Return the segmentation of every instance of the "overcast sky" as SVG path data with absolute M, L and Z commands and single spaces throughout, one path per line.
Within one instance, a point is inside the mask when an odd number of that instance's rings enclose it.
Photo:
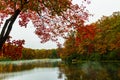
M 23 39 L 25 40 L 25 44 L 24 47 L 38 49 L 48 49 L 55 48 L 57 47 L 55 43 L 51 42 L 50 41 L 44 44 L 40 44 L 40 40 L 34 33 L 35 30 L 32 24 L 30 22 L 27 28 L 23 28 L 19 27 L 18 23 L 16 22 L 14 25 L 10 35 L 14 38 L 12 39 Z M 91 4 L 87 6 L 87 8 L 91 14 L 95 14 L 93 15 L 95 16 L 91 17 L 90 16 L 89 23 L 97 21 L 97 20 L 104 15 L 107 16 L 111 15 L 113 12 L 120 11 L 120 0 L 91 0 Z M 74 3 L 79 3 L 80 0 L 74 0 Z M 62 43 L 62 40 L 61 41 Z

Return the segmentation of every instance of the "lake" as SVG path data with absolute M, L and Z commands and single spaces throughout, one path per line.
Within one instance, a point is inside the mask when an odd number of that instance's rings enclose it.
M 11 61 L 4 61 L 0 62 L 0 80 L 120 80 L 120 63 L 118 62 L 102 62 L 92 61 L 82 62 L 78 64 L 66 65 L 60 60 L 62 59 L 37 59 L 33 60 L 29 60 Z

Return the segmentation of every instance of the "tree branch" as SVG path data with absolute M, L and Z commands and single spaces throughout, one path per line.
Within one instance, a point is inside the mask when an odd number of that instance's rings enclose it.
M 5 31 L 10 20 L 11 19 L 7 19 L 4 25 L 0 35 L 0 40 L 3 38 Z
M 0 35 L 0 48 L 1 50 L 3 45 L 7 39 L 9 35 L 13 25 L 18 15 L 20 14 L 21 10 L 17 9 L 13 15 L 8 19 L 6 21 L 3 27 L 2 31 Z
M 12 16 L 11 16 L 10 20 L 7 31 L 6 32 L 4 36 L 4 41 L 5 39 L 5 42 L 8 37 L 12 28 L 13 24 L 15 21 L 17 17 L 21 11 L 18 9 L 14 12 L 16 13 Z

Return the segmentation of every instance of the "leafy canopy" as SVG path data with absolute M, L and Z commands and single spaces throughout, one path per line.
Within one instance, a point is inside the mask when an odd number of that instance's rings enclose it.
M 83 0 L 81 5 L 79 7 L 77 4 L 73 5 L 72 2 L 72 0 L 0 0 L 0 24 L 2 24 L 4 19 L 10 15 L 13 15 L 16 9 L 17 11 L 17 9 L 21 10 L 19 17 L 19 25 L 22 27 L 27 27 L 28 22 L 31 21 L 34 25 L 35 29 L 36 28 L 35 32 L 41 40 L 41 42 L 45 42 L 49 40 L 56 41 L 57 41 L 57 36 L 67 37 L 65 36 L 66 32 L 68 32 L 72 30 L 77 28 L 78 27 L 82 24 L 83 24 L 86 19 L 87 21 L 88 15 L 89 15 L 87 10 L 85 9 L 85 5 L 83 5 L 90 2 L 87 0 Z

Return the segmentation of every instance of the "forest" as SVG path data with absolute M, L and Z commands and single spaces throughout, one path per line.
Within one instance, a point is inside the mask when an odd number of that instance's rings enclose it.
M 85 24 L 85 23 L 89 18 L 89 16 L 93 16 L 86 10 L 86 5 L 89 5 L 91 1 L 87 0 L 83 0 L 81 5 L 75 4 L 68 0 L 64 0 L 64 3 L 62 3 L 58 0 L 58 2 L 50 0 L 49 1 L 43 0 L 38 1 L 26 0 L 11 0 L 5 1 L 7 0 L 1 0 L 0 3 L 0 26 L 2 25 L 3 26 L 1 31 L 0 38 L 0 59 L 3 60 L 10 60 L 31 59 L 52 58 L 61 58 L 62 60 L 67 62 L 87 60 L 99 61 L 114 60 L 119 60 L 120 52 L 120 12 L 115 12 L 110 16 L 103 16 L 102 18 L 95 22 L 90 24 Z M 33 24 L 35 28 L 35 33 L 40 39 L 40 43 L 44 43 L 51 40 L 55 42 L 58 46 L 58 49 L 51 49 L 49 50 L 43 49 L 39 50 L 39 49 L 24 48 L 25 40 L 12 40 L 12 37 L 9 35 L 12 29 L 13 25 L 17 18 L 17 16 L 19 20 L 18 22 L 21 27 L 25 27 L 26 28 L 28 23 L 31 21 Z M 60 43 L 58 41 L 59 36 L 65 39 L 64 46 L 65 47 L 61 47 Z M 32 8 L 31 5 L 36 5 Z M 5 19 L 5 23 L 3 25 L 3 23 Z
M 5 54 L 0 56 L 1 60 L 15 60 L 24 59 L 22 60 L 29 59 L 35 59 L 52 58 L 61 58 L 63 61 L 70 62 L 70 63 L 75 60 L 76 61 L 83 61 L 87 60 L 98 61 L 115 61 L 120 60 L 120 27 L 119 29 L 120 23 L 120 12 L 115 12 L 110 16 L 104 16 L 100 19 L 94 23 L 90 24 L 91 25 L 86 25 L 83 27 L 78 28 L 78 30 L 77 31 L 73 31 L 69 32 L 68 36 L 65 41 L 64 43 L 64 47 L 60 47 L 56 49 L 40 49 L 42 50 L 37 49 L 25 48 L 22 46 L 24 44 L 24 40 L 11 41 L 10 37 L 8 40 L 8 42 L 2 47 L 5 47 L 3 51 L 4 51 Z M 8 52 L 9 50 L 9 54 Z
M 68 62 L 72 62 L 72 60 L 81 61 L 87 60 L 98 61 L 119 61 L 120 59 L 120 12 L 115 12 L 110 16 L 104 16 L 100 19 L 94 23 L 90 24 L 91 25 L 86 25 L 86 26 L 79 29 L 79 34 L 76 30 L 76 32 L 72 32 L 67 36 L 70 36 L 66 40 L 64 44 L 65 47 L 64 47 L 62 51 L 64 52 L 61 52 L 60 57 L 64 60 Z

